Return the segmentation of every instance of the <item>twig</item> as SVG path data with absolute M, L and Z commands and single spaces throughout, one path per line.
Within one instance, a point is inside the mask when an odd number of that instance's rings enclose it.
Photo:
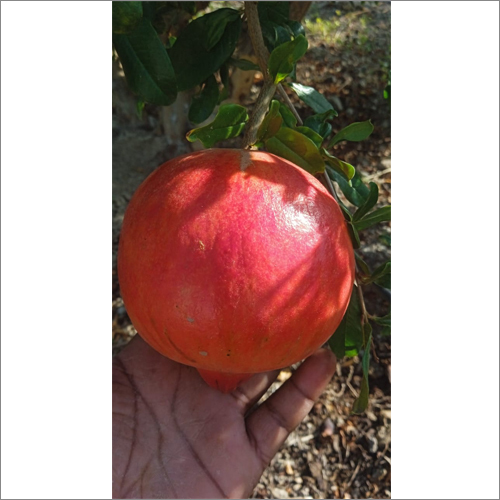
M 388 450 L 388 448 L 391 442 L 390 439 L 386 441 L 384 448 L 382 452 L 378 452 L 377 455 L 377 459 L 384 458 L 386 458 L 385 455 Z M 390 465 L 390 462 L 389 463 Z
M 357 399 L 359 395 L 358 392 L 357 392 L 349 381 L 346 381 L 346 384 L 356 399 Z
M 349 368 L 349 373 L 347 379 L 345 383 L 341 383 L 341 388 L 339 392 L 337 394 L 336 392 L 332 390 L 332 393 L 334 397 L 341 397 L 345 392 L 345 390 L 348 383 L 350 385 L 354 372 L 354 367 L 352 364 Z
M 300 127 L 304 124 L 294 105 L 287 94 L 282 85 L 283 84 L 279 84 L 278 87 L 278 91 L 287 105 L 294 115 Z
M 386 174 L 391 172 L 391 167 L 389 167 L 380 172 L 376 172 L 375 174 L 365 177 L 365 181 L 370 181 L 378 179 L 382 176 Z
M 325 169 L 325 172 L 323 173 L 327 186 L 328 189 L 338 204 L 340 205 L 340 200 L 337 194 L 332 182 L 327 173 Z
M 361 460 L 359 460 L 357 465 L 349 481 L 345 487 L 345 490 L 349 489 L 352 483 L 359 471 L 361 466 Z
M 361 286 L 356 278 L 357 286 L 357 290 L 361 308 L 362 312 L 362 316 L 361 321 L 362 328 L 363 344 L 366 346 L 367 339 L 365 337 L 364 328 L 364 324 L 369 321 L 370 318 L 374 317 L 368 313 L 365 305 L 364 298 Z M 370 349 L 375 361 L 375 362 L 379 363 L 379 359 L 376 353 L 374 343 L 372 340 Z M 356 262 L 356 269 L 359 273 L 359 269 Z
M 361 286 L 358 280 L 356 280 L 358 295 L 360 303 L 362 314 L 362 324 L 363 326 L 366 322 L 368 318 L 368 314 L 366 308 L 362 291 Z
M 367 339 L 365 337 L 364 325 L 368 320 L 368 315 L 365 304 L 362 289 L 359 281 L 356 277 L 354 286 L 356 286 L 360 305 L 362 314 L 361 321 L 361 326 L 363 342 L 363 345 L 366 346 Z M 359 272 L 359 268 L 356 262 L 356 271 Z
M 375 346 L 373 341 L 372 339 L 371 346 L 371 352 L 376 363 L 380 363 L 378 362 L 380 361 L 375 349 Z

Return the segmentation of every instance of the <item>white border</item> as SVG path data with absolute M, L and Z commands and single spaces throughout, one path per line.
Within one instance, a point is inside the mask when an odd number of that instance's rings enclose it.
M 498 498 L 499 388 L 498 382 L 499 242 L 499 6 L 498 2 L 392 2 L 392 243 L 392 319 L 392 493 L 394 498 Z
M 2 367 L 2 498 L 102 498 L 111 496 L 111 337 L 110 333 L 111 263 L 111 2 L 1 2 L 2 133 L 1 169 L 2 275 Z

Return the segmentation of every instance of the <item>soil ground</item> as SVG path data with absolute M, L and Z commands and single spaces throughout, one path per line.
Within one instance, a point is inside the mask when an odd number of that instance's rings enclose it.
M 374 327 L 374 349 L 370 365 L 370 406 L 364 415 L 351 415 L 352 405 L 360 389 L 361 369 L 358 358 L 345 359 L 338 362 L 337 374 L 309 415 L 290 436 L 264 473 L 253 494 L 253 498 L 390 498 L 391 458 L 391 338 L 381 336 L 380 329 Z M 335 155 L 355 166 L 366 181 L 378 183 L 381 206 L 390 203 L 391 181 L 390 102 L 382 95 L 389 79 L 390 61 L 390 2 L 313 2 L 304 20 L 310 49 L 297 66 L 297 79 L 300 83 L 313 86 L 327 97 L 340 114 L 334 123 L 334 131 L 356 121 L 371 120 L 376 128 L 368 140 L 358 143 L 343 142 L 336 146 Z M 191 150 L 188 141 L 171 146 L 166 142 L 158 108 L 147 105 L 140 120 L 137 115 L 135 99 L 126 86 L 121 72 L 115 61 L 113 71 L 113 194 L 112 199 L 113 235 L 113 284 L 112 303 L 113 325 L 113 355 L 120 351 L 136 333 L 127 315 L 121 298 L 116 272 L 116 258 L 119 234 L 125 208 L 133 193 L 145 177 L 164 161 Z M 362 256 L 372 268 L 390 258 L 390 224 L 381 224 L 362 233 Z M 366 307 L 372 315 L 383 316 L 390 310 L 390 295 L 374 285 L 364 288 Z M 291 375 L 293 367 L 283 371 L 268 392 L 272 393 Z M 311 111 L 290 92 L 289 94 L 304 119 Z M 252 103 L 261 85 L 257 78 L 247 102 Z M 238 142 L 227 141 L 223 147 L 237 147 Z

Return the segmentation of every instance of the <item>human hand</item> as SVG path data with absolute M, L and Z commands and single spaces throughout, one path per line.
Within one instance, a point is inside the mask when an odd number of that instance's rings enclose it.
M 320 349 L 306 360 L 283 386 L 257 408 L 253 408 L 277 376 L 279 371 L 256 374 L 231 393 L 224 394 L 208 386 L 194 368 L 179 364 L 159 354 L 138 336 L 113 361 L 113 498 L 249 498 L 262 473 L 292 430 L 303 420 L 327 385 L 335 370 L 335 356 L 328 349 Z

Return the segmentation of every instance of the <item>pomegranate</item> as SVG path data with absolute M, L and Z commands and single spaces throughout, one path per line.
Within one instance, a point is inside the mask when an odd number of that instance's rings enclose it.
M 266 152 L 229 149 L 211 149 L 185 155 L 166 162 L 151 174 L 136 191 L 125 213 L 119 246 L 118 271 L 123 299 L 130 318 L 140 335 L 158 352 L 178 362 L 195 367 L 208 384 L 226 393 L 255 373 L 286 367 L 310 355 L 329 338 L 338 326 L 347 308 L 354 279 L 354 254 L 343 215 L 337 203 L 317 179 L 291 162 Z

